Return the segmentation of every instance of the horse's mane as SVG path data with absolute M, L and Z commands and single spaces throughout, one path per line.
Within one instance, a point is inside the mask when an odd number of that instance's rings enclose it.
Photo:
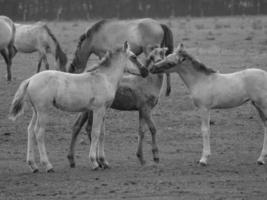
M 89 40 L 91 40 L 94 34 L 99 31 L 102 26 L 108 21 L 106 20 L 103 20 L 99 21 L 92 26 L 84 33 L 79 37 L 79 40 L 77 45 L 76 50 L 74 54 L 74 58 L 71 64 L 72 67 L 76 64 L 80 62 L 79 54 L 79 50 L 80 50 L 83 43 L 86 39 Z
M 96 65 L 91 68 L 87 70 L 86 71 L 86 72 L 90 72 L 94 71 L 99 68 L 102 67 L 104 68 L 110 66 L 110 65 L 112 58 L 113 58 L 121 52 L 122 52 L 122 48 L 120 47 L 121 48 L 116 48 L 116 49 L 112 51 L 108 51 L 108 53 L 106 53 L 106 54 Z
M 208 67 L 202 63 L 198 61 L 190 55 L 185 51 L 180 51 L 179 53 L 185 58 L 191 61 L 193 64 L 194 69 L 207 75 L 209 75 L 217 72 L 213 69 Z
M 55 44 L 56 46 L 56 59 L 60 58 L 59 59 L 61 64 L 64 65 L 67 63 L 67 57 L 65 53 L 63 52 L 59 43 L 55 36 L 47 25 L 48 24 L 46 24 L 42 22 L 38 22 L 36 23 L 40 23 L 40 25 L 44 28 Z M 65 69 L 61 69 L 61 71 L 65 71 Z
M 101 20 L 99 21 L 89 28 L 85 33 L 80 36 L 78 43 L 76 53 L 78 49 L 80 49 L 82 44 L 85 39 L 91 39 L 94 34 L 94 33 L 98 32 L 101 27 L 108 21 L 106 20 Z

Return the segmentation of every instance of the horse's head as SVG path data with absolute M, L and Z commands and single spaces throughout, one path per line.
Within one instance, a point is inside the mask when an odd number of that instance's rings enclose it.
M 148 70 L 150 68 L 152 64 L 156 63 L 164 59 L 165 57 L 166 51 L 169 49 L 166 47 L 154 47 L 154 49 L 150 51 L 150 52 L 146 58 L 145 61 L 145 66 Z
M 123 46 L 123 50 L 126 54 L 127 57 L 135 67 L 134 68 L 138 67 L 138 73 L 136 73 L 133 69 L 132 71 L 133 67 L 130 65 L 132 64 L 128 65 L 127 64 L 126 70 L 127 72 L 137 75 L 141 75 L 142 77 L 146 77 L 148 75 L 148 71 L 139 60 L 135 54 L 130 50 L 130 46 L 127 41 L 126 41 Z
M 184 51 L 184 47 L 183 44 L 179 44 L 177 48 L 175 49 L 173 53 L 168 55 L 167 57 L 160 61 L 155 63 L 150 70 L 151 73 L 170 73 L 176 71 L 176 67 L 178 67 L 183 64 L 186 64 L 188 56 L 185 55 L 189 55 Z

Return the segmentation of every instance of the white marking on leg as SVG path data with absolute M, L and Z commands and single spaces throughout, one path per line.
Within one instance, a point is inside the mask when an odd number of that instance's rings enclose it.
M 265 121 L 263 122 L 264 126 L 264 137 L 262 150 L 260 156 L 257 161 L 259 164 L 265 164 L 265 161 L 264 160 L 267 154 L 267 122 Z
M 45 167 L 48 172 L 53 169 L 53 167 L 48 158 L 46 150 L 44 136 L 45 138 L 45 133 L 46 119 L 46 115 L 40 113 L 39 112 L 37 116 L 38 129 L 37 127 L 36 137 L 39 151 L 40 157 L 40 161 Z
M 210 156 L 211 152 L 210 147 L 210 113 L 208 109 L 206 108 L 202 108 L 201 110 L 200 108 L 201 122 L 201 129 L 203 140 L 203 149 L 201 158 L 199 162 L 201 162 L 199 163 L 205 165 L 207 164 L 208 156 Z
M 97 169 L 99 166 L 97 162 L 97 149 L 99 141 L 100 132 L 101 130 L 101 126 L 103 122 L 103 118 L 105 114 L 105 108 L 101 108 L 98 110 L 94 111 L 93 116 L 93 120 L 91 136 L 92 142 L 91 140 L 91 145 L 89 154 L 89 158 L 91 162 L 92 166 L 93 169 Z
M 34 110 L 33 109 L 33 113 L 32 118 L 28 127 L 28 136 L 27 153 L 27 162 L 33 172 L 34 172 L 39 169 L 38 168 L 35 161 L 34 145 L 36 145 L 36 140 L 34 131 L 34 127 L 36 123 L 36 114 Z

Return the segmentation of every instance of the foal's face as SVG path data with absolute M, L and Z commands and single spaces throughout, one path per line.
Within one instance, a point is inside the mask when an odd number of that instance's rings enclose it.
M 183 65 L 187 65 L 189 61 L 184 57 L 182 53 L 183 49 L 183 45 L 182 47 L 179 46 L 173 53 L 168 55 L 166 58 L 159 62 L 155 63 L 151 69 L 150 70 L 151 73 L 169 73 L 176 72 L 178 68 L 182 66 Z
M 140 75 L 143 77 L 146 77 L 148 75 L 148 71 L 138 59 L 136 55 L 130 50 L 129 46 L 127 46 L 123 47 L 125 48 L 126 57 L 128 58 L 130 62 L 127 62 L 127 67 L 126 65 L 125 71 L 131 73 L 131 74 Z M 128 43 L 126 44 L 128 45 Z M 136 70 L 137 69 L 139 70 Z
M 153 49 L 148 55 L 146 59 L 145 66 L 147 69 L 151 68 L 151 64 L 157 63 L 158 62 L 164 59 L 165 57 L 166 52 L 168 49 L 169 48 L 165 48 L 157 47 Z

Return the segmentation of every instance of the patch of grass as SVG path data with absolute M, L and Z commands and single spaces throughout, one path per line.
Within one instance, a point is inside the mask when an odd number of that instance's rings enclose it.
M 205 29 L 205 28 L 204 24 L 197 24 L 196 23 L 195 28 L 199 30 L 204 29 Z

